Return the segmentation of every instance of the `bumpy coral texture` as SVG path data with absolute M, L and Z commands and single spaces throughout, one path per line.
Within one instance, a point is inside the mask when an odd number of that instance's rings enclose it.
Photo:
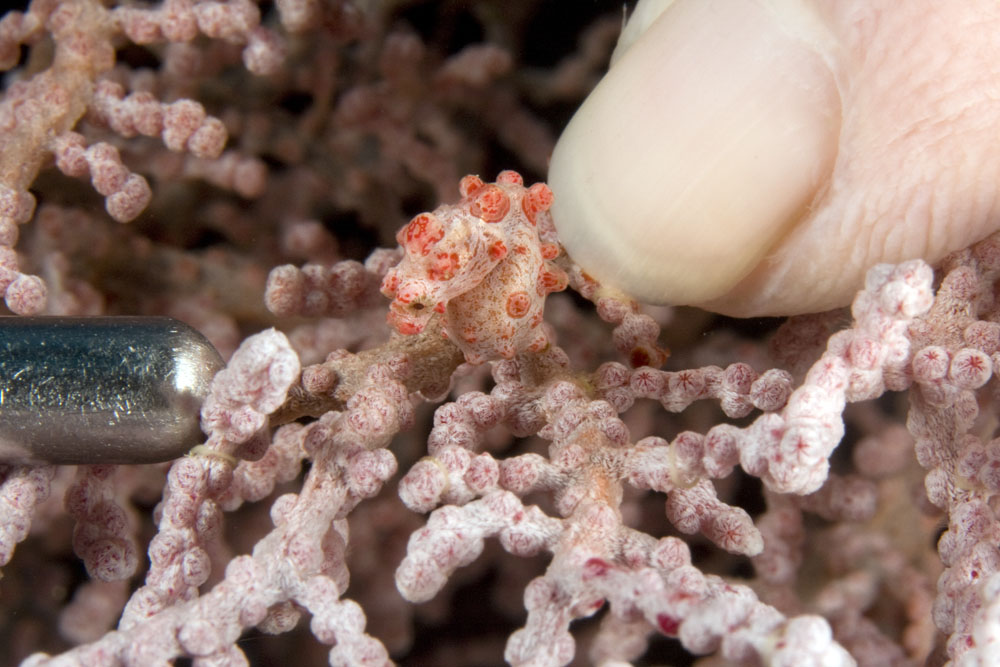
M 387 321 L 402 334 L 420 333 L 435 312 L 443 316 L 444 333 L 461 349 L 469 363 L 512 358 L 521 351 L 541 351 L 550 343 L 542 325 L 545 296 L 566 288 L 568 279 L 564 271 L 551 261 L 561 252 L 557 244 L 541 240 L 554 234 L 548 210 L 552 202 L 552 191 L 542 182 L 525 189 L 522 177 L 515 171 L 503 171 L 493 183 L 484 183 L 478 176 L 467 176 L 460 182 L 461 201 L 455 205 L 443 205 L 432 212 L 417 215 L 395 236 L 405 253 L 403 261 L 388 272 L 382 284 L 382 293 L 393 299 Z
M 929 266 L 920 261 L 875 267 L 849 308 L 784 321 L 740 322 L 682 308 L 648 308 L 594 280 L 561 250 L 547 211 L 552 194 L 507 170 L 490 184 L 464 173 L 492 174 L 504 166 L 537 179 L 545 172 L 556 134 L 605 69 L 622 21 L 612 3 L 548 1 L 165 0 L 34 0 L 0 18 L 0 294 L 14 315 L 172 315 L 203 331 L 228 361 L 201 410 L 206 439 L 187 456 L 158 465 L 39 466 L 0 462 L 0 665 L 148 667 L 625 664 L 955 666 L 997 665 L 1000 644 L 1000 233 Z

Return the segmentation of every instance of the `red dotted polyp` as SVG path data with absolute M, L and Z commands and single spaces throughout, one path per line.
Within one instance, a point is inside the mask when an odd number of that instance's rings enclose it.
M 458 187 L 464 199 L 454 205 L 443 205 L 433 212 L 417 215 L 396 236 L 405 253 L 403 260 L 386 274 L 381 291 L 392 300 L 388 322 L 404 335 L 422 331 L 433 313 L 442 313 L 445 335 L 460 348 L 470 363 L 509 358 L 528 350 L 539 351 L 549 344 L 540 324 L 546 295 L 566 288 L 567 276 L 553 261 L 562 250 L 556 243 L 542 242 L 537 228 L 552 229 L 548 211 L 552 201 L 552 192 L 541 182 L 526 189 L 518 172 L 504 171 L 494 183 L 484 183 L 478 176 L 465 176 Z
M 416 216 L 397 233 L 397 241 L 407 252 L 422 256 L 429 254 L 432 246 L 440 241 L 444 235 L 443 225 L 432 215 L 425 212 Z
M 510 294 L 507 299 L 506 308 L 506 312 L 511 318 L 518 319 L 522 318 L 529 312 L 531 305 L 531 300 L 526 292 L 521 291 Z
M 477 191 L 470 207 L 471 213 L 485 222 L 494 223 L 503 220 L 510 208 L 510 200 L 506 193 L 497 185 L 489 184 L 482 187 Z
M 522 200 L 522 209 L 528 219 L 532 224 L 536 224 L 536 216 L 541 212 L 546 211 L 551 207 L 553 200 L 553 194 L 550 188 L 544 183 L 536 183 L 529 188 Z

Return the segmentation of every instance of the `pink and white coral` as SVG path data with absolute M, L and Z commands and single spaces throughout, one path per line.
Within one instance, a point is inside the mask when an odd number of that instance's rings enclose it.
M 235 445 L 244 445 L 267 426 L 267 416 L 282 405 L 293 382 L 298 379 L 300 372 L 299 359 L 283 333 L 270 329 L 246 339 L 236 351 L 227 366 L 214 377 L 210 393 L 202 407 L 202 430 L 209 434 L 209 444 L 224 451 Z
M 529 3 L 357 3 L 166 0 L 147 6 L 77 0 L 33 0 L 25 10 L 0 17 L 0 66 L 7 72 L 0 102 L 0 289 L 12 314 L 172 314 L 203 330 L 228 360 L 201 411 L 206 441 L 188 456 L 162 466 L 0 467 L 0 662 L 26 665 L 161 665 L 187 658 L 195 665 L 273 664 L 295 654 L 304 665 L 689 663 L 692 655 L 731 665 L 986 665 L 995 662 L 1000 568 L 1000 440 L 996 436 L 1000 303 L 1000 237 L 992 237 L 929 267 L 918 261 L 874 268 L 850 310 L 792 318 L 771 334 L 683 309 L 647 308 L 594 280 L 561 249 L 548 212 L 551 193 L 503 170 L 492 183 L 462 173 L 493 174 L 500 164 L 536 178 L 545 171 L 559 115 L 579 102 L 605 64 L 620 25 L 620 14 L 583 20 L 578 48 L 557 63 L 533 60 L 531 43 L 558 44 L 569 23 L 541 21 L 550 5 Z M 574 16 L 601 9 L 574 4 Z

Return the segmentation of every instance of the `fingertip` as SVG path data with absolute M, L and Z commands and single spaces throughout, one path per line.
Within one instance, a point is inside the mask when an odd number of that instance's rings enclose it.
M 839 95 L 830 70 L 808 43 L 786 32 L 786 25 L 765 8 L 751 3 L 728 3 L 717 0 L 679 0 L 671 4 L 627 49 L 571 121 L 553 152 L 548 181 L 554 193 L 553 216 L 562 241 L 572 258 L 596 278 L 649 303 L 697 304 L 718 298 L 752 270 L 810 203 L 835 161 L 839 126 Z
M 610 67 L 614 67 L 615 64 L 649 28 L 675 0 L 640 0 L 635 6 L 624 25 L 610 60 Z

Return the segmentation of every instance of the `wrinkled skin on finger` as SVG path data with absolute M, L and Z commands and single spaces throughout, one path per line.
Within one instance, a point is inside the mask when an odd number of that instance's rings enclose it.
M 941 3 L 931 1 L 731 0 L 642 1 L 627 27 L 608 74 L 570 123 L 553 154 L 549 182 L 555 194 L 553 218 L 569 254 L 595 277 L 648 302 L 695 305 L 734 316 L 784 315 L 825 310 L 847 304 L 873 264 L 919 258 L 933 262 L 1000 229 L 1000 4 L 987 0 Z

